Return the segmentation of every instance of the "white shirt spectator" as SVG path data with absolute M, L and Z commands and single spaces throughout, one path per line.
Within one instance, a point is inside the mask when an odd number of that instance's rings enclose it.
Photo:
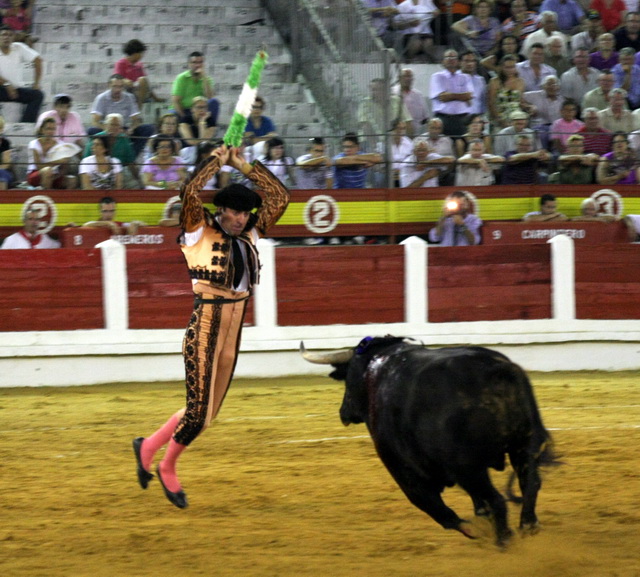
M 328 189 L 327 182 L 331 180 L 333 176 L 333 167 L 325 165 L 303 168 L 298 166 L 296 170 L 296 188 L 301 189 Z M 300 164 L 308 161 L 315 157 L 308 153 L 301 156 L 296 159 L 296 164 Z
M 448 92 L 457 94 L 466 93 L 470 93 L 474 94 L 474 86 L 470 76 L 459 71 L 452 73 L 447 70 L 443 70 L 438 72 L 433 73 L 430 79 L 430 86 L 429 95 L 432 102 L 432 109 L 434 113 L 438 113 L 450 115 L 467 114 L 471 111 L 471 102 L 466 102 L 457 100 L 448 102 L 443 102 L 439 100 L 438 96 L 444 92 Z
M 17 87 L 25 87 L 24 75 L 25 65 L 32 63 L 37 58 L 40 56 L 38 52 L 29 47 L 25 44 L 18 42 L 12 42 L 9 53 L 5 54 L 0 50 L 0 75 L 7 81 Z
M 395 22 L 402 22 L 415 19 L 419 19 L 421 23 L 412 27 L 401 29 L 403 35 L 417 34 L 430 35 L 434 35 L 431 26 L 431 22 L 434 18 L 437 9 L 432 0 L 418 0 L 417 4 L 414 4 L 413 0 L 405 0 L 397 6 L 399 14 L 395 18 Z
M 404 188 L 408 186 L 425 173 L 425 171 L 436 168 L 441 172 L 447 168 L 445 165 L 417 165 L 416 156 L 412 155 L 407 158 L 400 171 L 400 186 Z M 439 185 L 438 176 L 434 177 L 424 181 L 420 187 L 436 187 Z M 434 153 L 429 153 L 426 159 L 428 161 L 436 160 L 443 157 L 441 155 Z
M 54 240 L 46 234 L 40 234 L 30 239 L 24 232 L 20 231 L 6 238 L 2 244 L 2 249 L 29 249 L 33 248 L 40 249 L 47 249 L 60 248 L 61 245 L 58 241 Z

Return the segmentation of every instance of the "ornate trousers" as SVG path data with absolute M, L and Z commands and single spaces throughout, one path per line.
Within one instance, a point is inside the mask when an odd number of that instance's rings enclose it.
M 247 301 L 239 300 L 222 304 L 206 303 L 196 304 L 183 340 L 183 354 L 185 366 L 186 388 L 186 410 L 173 435 L 174 441 L 187 446 L 206 428 L 217 414 L 227 393 L 236 365 Z

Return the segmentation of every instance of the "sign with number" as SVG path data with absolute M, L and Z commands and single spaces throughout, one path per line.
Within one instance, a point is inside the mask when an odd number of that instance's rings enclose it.
M 316 195 L 309 199 L 305 205 L 303 217 L 306 228 L 313 233 L 318 234 L 327 233 L 335 229 L 339 221 L 340 215 L 339 207 L 334 198 L 328 195 Z
M 597 214 L 601 214 L 622 217 L 623 211 L 623 201 L 621 196 L 615 191 L 611 189 L 603 189 L 593 193 L 591 197 L 596 204 L 597 210 Z
M 55 202 L 49 197 L 45 195 L 37 195 L 27 199 L 23 204 L 21 215 L 23 223 L 27 211 L 35 211 L 41 221 L 38 230 L 39 233 L 43 234 L 47 233 L 53 229 L 57 220 L 57 210 Z

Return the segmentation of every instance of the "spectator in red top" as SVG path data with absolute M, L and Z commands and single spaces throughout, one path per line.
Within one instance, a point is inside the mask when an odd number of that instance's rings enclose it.
M 613 133 L 603 128 L 600 123 L 599 110 L 593 107 L 584 109 L 582 121 L 586 124 L 575 133 L 584 135 L 584 154 L 595 153 L 601 156 L 611 151 Z
M 591 0 L 590 9 L 596 11 L 601 15 L 602 25 L 607 32 L 610 32 L 617 29 L 623 25 L 624 19 L 627 12 L 627 8 L 625 2 L 622 0 Z
M 32 2 L 23 2 L 23 0 L 9 0 L 10 6 L 0 11 L 2 23 L 8 26 L 15 31 L 14 41 L 24 43 L 31 47 L 39 39 L 30 35 L 32 23 Z
M 123 47 L 124 57 L 116 62 L 114 68 L 114 74 L 118 74 L 122 76 L 124 80 L 126 90 L 133 93 L 136 97 L 139 109 L 150 98 L 156 102 L 163 102 L 166 100 L 159 97 L 154 93 L 141 61 L 148 47 L 138 39 L 131 39 Z

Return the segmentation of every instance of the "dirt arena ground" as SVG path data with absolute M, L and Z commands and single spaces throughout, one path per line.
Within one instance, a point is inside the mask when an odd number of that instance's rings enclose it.
M 474 521 L 486 537 L 472 542 L 455 532 L 445 531 L 407 501 L 376 456 L 364 425 L 343 428 L 337 414 L 343 386 L 323 377 L 235 382 L 218 421 L 183 455 L 179 472 L 191 506 L 179 511 L 166 500 L 155 478 L 146 492 L 137 487 L 131 438 L 150 433 L 183 403 L 181 383 L 131 384 L 86 387 L 0 389 L 0 493 L 2 500 L 0 531 L 0 574 L 4 577 L 175 577 L 206 576 L 263 577 L 298 576 L 321 577 L 640 577 L 640 386 L 637 372 L 531 374 L 546 425 L 551 429 L 565 465 L 546 471 L 538 508 L 542 528 L 538 536 L 514 538 L 506 552 L 497 549 L 484 522 Z M 465 518 L 473 515 L 470 500 L 457 489 L 446 490 L 444 499 Z M 511 524 L 517 526 L 518 507 L 511 506 Z M 506 474 L 495 474 L 496 483 L 503 488 Z

